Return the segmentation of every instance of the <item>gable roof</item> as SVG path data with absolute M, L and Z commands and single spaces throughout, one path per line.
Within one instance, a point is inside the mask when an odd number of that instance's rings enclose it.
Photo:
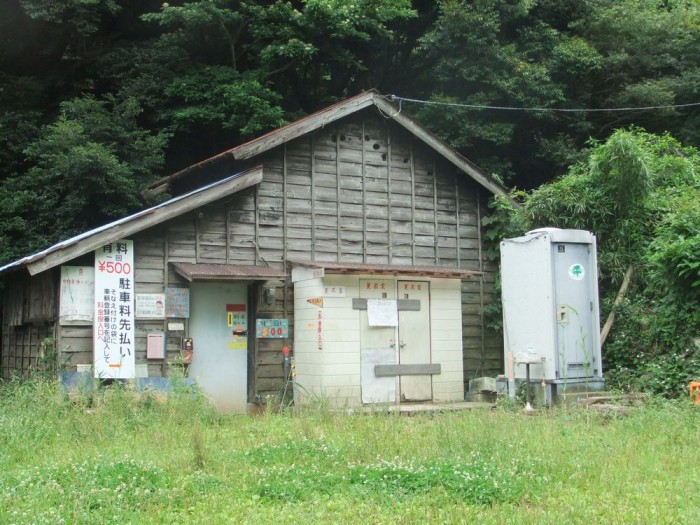
M 258 166 L 203 187 L 160 204 L 60 242 L 42 251 L 15 261 L 0 268 L 0 274 L 24 267 L 33 275 L 49 269 L 94 250 L 112 241 L 126 237 L 150 227 L 154 226 L 261 182 L 263 172 L 262 167 Z
M 477 166 L 404 113 L 400 108 L 389 102 L 385 96 L 371 90 L 328 107 L 248 142 L 227 150 L 159 180 L 148 187 L 144 193 L 150 195 L 165 191 L 171 182 L 207 164 L 228 157 L 240 160 L 250 159 L 260 154 L 368 107 L 374 106 L 387 118 L 395 121 L 493 194 L 507 195 L 507 189 L 487 175 Z

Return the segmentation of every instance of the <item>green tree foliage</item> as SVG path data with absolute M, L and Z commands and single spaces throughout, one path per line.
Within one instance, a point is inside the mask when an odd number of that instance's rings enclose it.
M 700 185 L 686 190 L 671 200 L 672 210 L 663 216 L 656 230 L 656 234 L 650 246 L 650 251 L 648 259 L 651 264 L 653 282 L 657 285 L 666 284 L 671 292 L 682 300 L 698 301 L 700 293 Z
M 417 66 L 423 68 L 422 93 L 435 101 L 480 106 L 500 106 L 524 108 L 541 107 L 559 107 L 573 102 L 566 91 L 568 79 L 587 75 L 600 66 L 598 53 L 587 42 L 556 30 L 536 8 L 546 11 L 539 3 L 528 0 L 505 2 L 501 0 L 480 0 L 473 2 L 458 0 L 445 0 L 440 3 L 440 15 L 433 28 L 423 37 L 415 54 Z M 524 161 L 532 163 L 535 143 L 542 146 L 542 154 L 553 156 L 565 166 L 575 157 L 574 144 L 562 135 L 563 130 L 576 129 L 585 132 L 588 128 L 581 116 L 567 117 L 565 126 L 551 113 L 484 110 L 439 106 L 430 106 L 419 112 L 424 121 L 436 122 L 436 128 L 447 141 L 467 151 L 481 166 L 510 180 Z
M 187 133 L 198 125 L 238 132 L 226 134 L 227 140 L 245 138 L 280 125 L 286 112 L 312 111 L 345 94 L 357 75 L 365 72 L 377 48 L 393 37 L 388 24 L 416 15 L 408 0 L 306 0 L 299 2 L 270 2 L 226 0 L 204 0 L 194 2 L 164 3 L 158 12 L 144 14 L 141 19 L 160 26 L 162 32 L 155 46 L 160 50 L 176 50 L 175 74 L 167 75 L 158 104 L 161 117 Z
M 178 131 L 189 132 L 198 127 L 204 128 L 213 126 L 233 130 L 244 137 L 251 137 L 265 130 L 280 126 L 285 122 L 283 117 L 284 113 L 280 105 L 280 96 L 250 75 L 241 74 L 230 68 L 219 66 L 204 66 L 196 71 L 176 79 L 164 89 L 164 94 L 171 104 L 171 108 L 167 113 L 174 129 Z M 212 86 L 208 89 L 202 89 L 202 86 Z
M 113 100 L 98 100 L 93 97 L 82 97 L 62 104 L 60 116 L 56 122 L 46 127 L 25 151 L 31 166 L 27 173 L 6 178 L 0 187 L 0 252 L 8 258 L 16 257 L 66 237 L 105 223 L 129 213 L 142 205 L 138 195 L 141 188 L 153 178 L 163 164 L 163 151 L 167 138 L 164 134 L 154 134 L 138 127 L 136 119 L 140 111 L 138 104 L 134 100 L 117 103 Z
M 591 100 L 597 107 L 634 107 L 697 102 L 697 90 L 691 86 L 700 78 L 700 4 L 694 1 L 624 0 L 587 0 L 591 10 L 587 15 L 569 24 L 572 31 L 593 45 L 600 57 L 601 67 L 591 73 L 590 80 L 597 88 L 591 95 Z M 698 135 L 686 119 L 680 120 L 684 125 L 676 127 L 673 119 L 680 114 L 673 110 L 638 112 L 603 115 L 594 121 L 596 125 L 610 129 L 633 123 L 655 131 L 671 131 L 680 138 L 697 143 Z M 697 116 L 688 115 L 696 123 Z
M 698 144 L 696 113 L 686 109 L 670 110 L 554 113 L 546 108 L 609 108 L 654 106 L 697 102 L 697 80 L 700 76 L 700 54 L 699 50 L 700 4 L 691 1 L 627 0 L 475 0 L 442 0 L 436 24 L 425 34 L 415 52 L 415 63 L 421 82 L 414 85 L 415 93 L 439 102 L 520 108 L 542 108 L 546 110 L 525 112 L 437 106 L 424 108 L 420 114 L 426 122 L 435 122 L 437 130 L 447 141 L 465 150 L 476 163 L 521 187 L 534 187 L 581 158 L 579 152 L 591 136 L 603 140 L 616 129 L 633 123 L 658 134 L 668 131 L 689 143 Z
M 572 166 L 566 175 L 527 194 L 518 194 L 523 200 L 519 209 L 499 201 L 495 215 L 487 221 L 492 236 L 505 225 L 515 232 L 546 226 L 584 229 L 595 232 L 599 242 L 599 258 L 603 304 L 609 309 L 626 268 L 632 264 L 636 275 L 631 290 L 616 316 L 616 321 L 604 350 L 604 366 L 611 385 L 645 389 L 655 393 L 674 396 L 682 394 L 700 366 L 700 348 L 697 344 L 700 321 L 700 153 L 697 149 L 685 147 L 668 135 L 658 136 L 636 129 L 618 130 L 604 143 L 591 143 L 587 160 Z
M 0 4 L 0 153 L 6 220 L 0 226 L 7 248 L 0 256 L 3 261 L 11 258 L 137 206 L 134 196 L 147 176 L 163 175 L 162 170 L 174 171 L 359 90 L 371 86 L 372 61 L 380 70 L 389 45 L 398 39 L 392 25 L 416 16 L 409 0 L 323 0 L 281 1 L 224 0 L 119 2 L 115 0 L 9 0 Z M 141 131 L 154 140 L 145 156 L 131 155 L 120 141 L 103 140 L 103 129 Z M 57 206 L 58 220 L 32 219 L 22 211 L 46 203 Z M 73 117 L 78 102 L 84 105 L 91 99 L 92 110 Z M 110 199 L 93 199 L 94 188 L 102 184 Z M 152 162 L 155 150 L 167 152 L 166 162 Z M 119 112 L 133 106 L 129 124 L 124 122 Z M 134 138 L 131 148 L 144 142 Z M 54 196 L 37 197 L 51 190 Z

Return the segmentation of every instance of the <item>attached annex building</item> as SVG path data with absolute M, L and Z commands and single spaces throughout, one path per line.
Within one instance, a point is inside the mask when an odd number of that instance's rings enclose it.
M 494 269 L 486 263 L 480 227 L 489 196 L 506 190 L 376 92 L 367 92 L 346 100 L 159 181 L 147 191 L 181 194 L 169 201 L 75 237 L 0 268 L 5 284 L 0 362 L 4 379 L 37 365 L 49 344 L 57 349 L 59 364 L 69 370 L 90 370 L 99 378 L 167 377 L 174 361 L 189 362 L 188 373 L 222 411 L 242 411 L 282 389 L 287 379 L 281 349 L 289 347 L 294 358 L 300 402 L 317 395 L 342 405 L 461 400 L 470 377 L 501 373 L 502 341 L 483 326 L 483 306 L 493 300 Z

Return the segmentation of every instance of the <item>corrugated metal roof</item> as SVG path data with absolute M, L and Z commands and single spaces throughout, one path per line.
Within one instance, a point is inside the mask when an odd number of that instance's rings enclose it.
M 197 206 L 207 203 L 198 199 L 204 194 L 211 194 L 210 200 L 221 198 L 225 196 L 217 193 L 219 188 L 231 182 L 250 174 L 259 172 L 259 178 L 262 179 L 262 168 L 259 166 L 201 187 L 189 193 L 179 196 L 157 205 L 75 236 L 60 242 L 41 251 L 0 267 L 0 274 L 16 268 L 20 268 L 41 260 L 50 255 L 78 244 L 113 228 L 128 224 L 135 224 L 183 202 L 190 201 Z M 95 248 L 88 245 L 84 253 Z
M 171 263 L 175 271 L 190 281 L 197 280 L 266 280 L 285 277 L 286 273 L 282 270 L 268 267 L 225 264 L 203 264 L 181 263 Z
M 467 270 L 456 268 L 436 266 L 423 266 L 383 264 L 375 264 L 357 263 L 292 260 L 288 260 L 292 265 L 313 268 L 323 268 L 326 273 L 348 273 L 359 274 L 357 273 L 400 275 L 450 277 L 465 279 L 474 276 L 481 276 L 482 272 Z

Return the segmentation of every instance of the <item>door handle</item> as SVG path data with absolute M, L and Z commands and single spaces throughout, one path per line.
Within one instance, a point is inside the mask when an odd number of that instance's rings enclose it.
M 405 344 L 402 340 L 399 345 L 399 348 L 402 349 L 406 346 L 406 342 Z

